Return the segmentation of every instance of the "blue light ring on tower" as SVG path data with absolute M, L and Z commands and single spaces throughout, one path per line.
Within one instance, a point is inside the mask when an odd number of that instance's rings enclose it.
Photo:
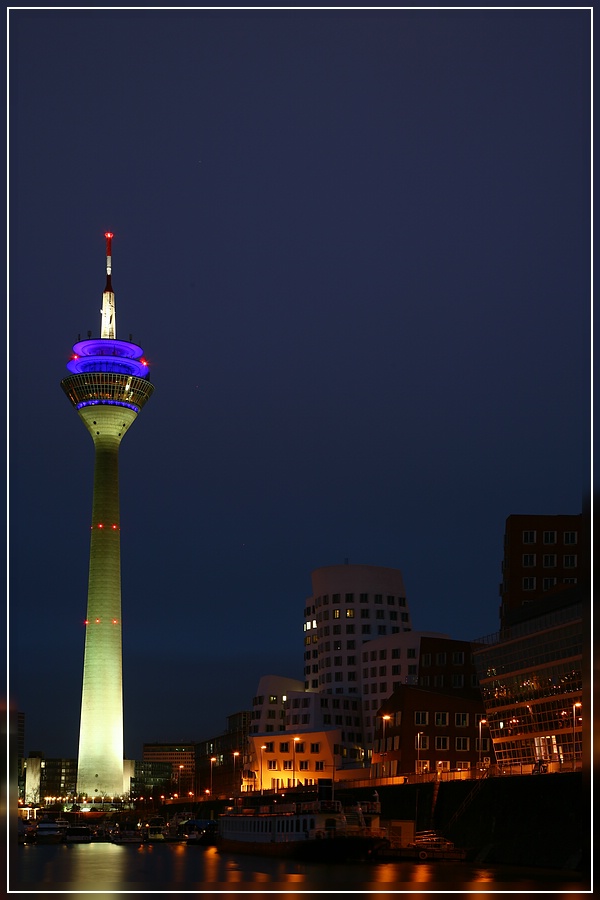
M 106 372 L 127 375 L 134 375 L 140 378 L 148 377 L 148 368 L 147 363 L 132 359 L 112 358 L 101 356 L 75 358 L 67 364 L 67 368 L 74 374 L 78 374 L 98 372 Z
M 77 357 L 88 356 L 116 356 L 135 359 L 141 358 L 143 354 L 143 349 L 139 346 L 133 343 L 114 339 L 102 338 L 80 341 L 73 345 L 73 352 Z
M 110 405 L 128 408 L 139 414 L 140 409 L 141 408 L 131 403 L 122 401 L 104 400 L 93 399 L 93 400 L 84 401 L 80 402 L 75 405 L 76 409 L 80 409 L 88 406 L 99 405 Z

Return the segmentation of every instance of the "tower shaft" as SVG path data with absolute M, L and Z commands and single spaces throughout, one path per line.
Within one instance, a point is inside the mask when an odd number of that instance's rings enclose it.
M 122 436 L 137 415 L 133 410 L 115 406 L 82 407 L 79 413 L 94 441 L 95 456 L 86 629 L 78 762 L 77 793 L 93 797 L 104 796 L 120 796 L 123 792 L 123 708 L 119 478 L 119 449 Z

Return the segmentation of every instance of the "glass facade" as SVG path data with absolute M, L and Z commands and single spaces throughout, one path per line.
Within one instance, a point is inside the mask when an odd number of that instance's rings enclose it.
M 153 393 L 154 387 L 148 380 L 134 376 L 103 372 L 70 375 L 61 382 L 61 386 L 73 405 L 77 407 L 101 403 L 124 405 L 139 411 L 144 405 Z
M 497 763 L 500 767 L 505 766 L 545 764 L 552 771 L 581 767 L 582 752 L 583 686 L 582 668 L 583 638 L 582 604 L 576 603 L 507 628 L 491 638 L 479 641 L 474 656 Z

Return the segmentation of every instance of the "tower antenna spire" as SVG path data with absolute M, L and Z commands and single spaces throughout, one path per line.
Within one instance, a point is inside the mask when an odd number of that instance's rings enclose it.
M 112 271 L 112 239 L 115 235 L 109 231 L 105 232 L 106 246 L 106 284 L 103 294 L 103 298 L 101 314 L 101 338 L 116 339 L 116 316 L 115 299 L 111 281 Z

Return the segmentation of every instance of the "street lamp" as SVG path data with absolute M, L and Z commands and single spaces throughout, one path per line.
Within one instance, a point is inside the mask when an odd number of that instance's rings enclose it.
M 300 740 L 299 737 L 293 737 L 293 770 L 292 787 L 294 788 L 296 785 L 296 780 L 295 776 L 296 768 L 296 743 Z
M 386 722 L 390 720 L 392 716 L 388 715 L 382 715 L 382 750 L 381 754 L 382 758 L 382 776 L 385 777 L 385 758 L 386 754 L 385 735 L 385 730 Z
M 487 719 L 482 717 L 479 721 L 479 766 L 481 769 L 481 764 L 482 742 L 482 725 L 487 723 Z
M 236 784 L 235 767 L 236 759 L 239 755 L 239 751 L 234 751 L 233 754 L 233 787 L 234 797 L 236 794 Z
M 421 742 L 421 738 L 423 734 L 423 732 L 418 732 L 417 735 L 417 773 L 421 772 L 420 771 L 420 756 Z
M 573 771 L 575 771 L 576 749 L 576 721 L 577 715 L 576 710 L 582 707 L 582 702 L 575 702 L 573 705 Z
M 210 794 L 212 800 L 213 790 L 213 765 L 216 761 L 216 756 L 215 758 L 214 756 L 210 758 Z
M 260 788 L 261 796 L 263 793 L 263 750 L 267 750 L 267 747 L 264 743 L 260 748 Z

